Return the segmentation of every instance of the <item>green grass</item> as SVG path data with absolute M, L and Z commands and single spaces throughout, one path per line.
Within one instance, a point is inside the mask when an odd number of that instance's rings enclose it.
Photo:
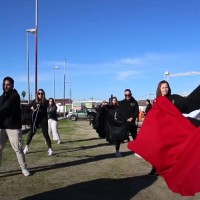
M 90 126 L 88 121 L 75 121 L 61 120 L 59 123 L 59 131 L 62 139 L 62 143 L 57 145 L 55 141 L 52 141 L 52 147 L 54 151 L 54 156 L 47 156 L 47 148 L 41 131 L 37 132 L 30 145 L 30 152 L 26 156 L 28 167 L 33 176 L 28 177 L 24 177 L 21 173 L 16 157 L 9 143 L 7 143 L 3 153 L 2 165 L 0 171 L 0 200 L 16 200 L 20 199 L 33 200 L 58 200 L 96 200 L 100 199 L 107 200 L 124 200 L 135 199 L 139 200 L 148 199 L 152 200 L 159 199 L 163 200 L 174 199 L 179 199 L 179 196 L 169 191 L 165 183 L 162 178 L 152 178 L 144 175 L 150 171 L 151 165 L 142 159 L 134 156 L 127 148 L 127 143 L 122 144 L 121 148 L 122 154 L 122 158 L 115 158 L 115 151 L 113 146 L 108 144 L 104 139 L 100 139 L 94 129 Z M 27 134 L 23 134 L 23 140 L 26 141 Z

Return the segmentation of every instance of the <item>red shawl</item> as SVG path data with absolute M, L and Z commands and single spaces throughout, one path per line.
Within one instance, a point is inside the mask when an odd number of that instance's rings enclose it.
M 159 175 L 163 176 L 169 188 L 174 192 L 179 193 L 184 196 L 191 196 L 200 191 L 200 128 L 196 128 L 188 119 L 184 117 L 178 109 L 165 97 L 158 97 L 156 101 L 146 117 L 135 141 L 128 142 L 128 148 L 142 156 L 146 160 L 152 164 L 156 169 Z

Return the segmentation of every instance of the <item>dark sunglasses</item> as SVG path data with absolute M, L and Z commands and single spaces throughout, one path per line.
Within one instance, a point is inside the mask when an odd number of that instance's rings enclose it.
M 132 95 L 130 94 L 125 94 L 125 97 L 130 96 Z
M 38 92 L 38 95 L 43 94 L 43 92 Z

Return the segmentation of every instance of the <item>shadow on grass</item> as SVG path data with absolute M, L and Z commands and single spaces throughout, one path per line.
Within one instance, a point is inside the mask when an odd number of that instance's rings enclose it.
M 99 140 L 103 140 L 104 139 L 105 141 L 105 138 L 96 137 L 94 138 L 83 139 L 77 140 L 72 140 L 70 142 L 70 140 L 66 142 L 69 143 L 82 142 L 86 141 Z
M 32 175 L 38 172 L 40 172 L 45 171 L 58 169 L 68 167 L 80 165 L 93 162 L 99 161 L 107 159 L 122 159 L 120 158 L 115 158 L 114 153 L 110 154 L 106 154 L 94 156 L 83 156 L 87 158 L 77 160 L 64 163 L 60 163 L 52 165 L 41 166 L 32 168 L 29 168 L 29 170 Z M 6 177 L 20 174 L 22 172 L 18 170 L 12 170 L 14 171 L 5 172 L 1 172 L 0 174 L 0 178 L 2 177 Z M 122 158 L 129 155 L 133 154 L 133 153 L 129 151 L 127 152 L 122 152 Z
M 152 185 L 157 179 L 157 177 L 143 176 L 137 176 L 135 177 L 119 179 L 99 179 L 85 182 L 79 183 L 65 187 L 50 191 L 23 198 L 23 199 L 20 200 L 42 200 L 46 199 L 51 200 L 57 199 L 62 200 L 80 200 L 78 199 L 87 200 L 129 200 L 134 197 L 137 193 L 146 188 Z
M 94 156 L 84 156 L 87 158 L 77 160 L 64 163 L 62 163 L 51 165 L 44 166 L 32 168 L 30 168 L 30 172 L 33 174 L 38 172 L 50 170 L 62 168 L 75 166 L 84 164 L 88 163 L 95 162 L 107 159 L 121 159 L 119 158 L 115 158 L 114 154 L 113 153 L 111 154 L 106 154 Z M 129 151 L 130 152 L 123 152 L 122 155 L 123 156 L 122 158 L 129 155 L 133 154 L 133 153 Z
M 112 146 L 108 143 L 101 143 L 103 144 L 98 144 L 92 145 L 88 146 L 90 145 L 87 146 L 83 146 L 71 148 L 67 151 L 70 152 L 77 151 L 90 149 L 106 146 Z

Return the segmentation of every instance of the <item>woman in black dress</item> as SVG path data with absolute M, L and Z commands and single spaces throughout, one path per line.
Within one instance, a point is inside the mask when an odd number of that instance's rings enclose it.
M 120 148 L 121 143 L 124 141 L 126 135 L 128 130 L 127 123 L 126 124 L 120 115 L 119 110 L 118 112 L 119 105 L 116 97 L 112 97 L 111 101 L 111 105 L 107 105 L 105 106 L 106 112 L 106 139 L 110 144 L 114 144 L 115 146 L 116 153 L 116 157 L 121 157 Z

